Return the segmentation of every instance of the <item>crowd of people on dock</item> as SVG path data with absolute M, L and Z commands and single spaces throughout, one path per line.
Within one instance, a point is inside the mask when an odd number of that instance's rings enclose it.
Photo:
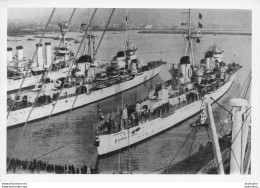
M 95 168 L 91 166 L 84 165 L 80 168 L 77 168 L 70 164 L 60 165 L 46 163 L 45 161 L 33 159 L 30 163 L 26 158 L 26 160 L 22 160 L 18 158 L 13 158 L 11 159 L 7 157 L 7 166 L 8 164 L 7 172 L 14 173 L 18 173 L 18 171 L 27 171 L 30 173 L 47 173 L 66 174 L 97 174 L 98 170 Z

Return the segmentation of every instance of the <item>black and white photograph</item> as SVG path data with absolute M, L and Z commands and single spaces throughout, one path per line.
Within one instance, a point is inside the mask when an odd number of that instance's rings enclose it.
M 230 177 L 234 176 L 253 177 L 256 168 L 252 151 L 258 142 L 251 137 L 258 123 L 252 120 L 251 100 L 257 105 L 252 94 L 252 73 L 253 61 L 253 44 L 254 28 L 253 10 L 249 8 L 199 8 L 190 6 L 161 8 L 133 7 L 88 7 L 87 2 L 79 7 L 55 6 L 51 7 L 11 6 L 6 8 L 4 40 L 2 70 L 5 76 L 1 76 L 3 88 L 2 105 L 2 126 L 5 137 L 4 148 L 3 174 L 10 177 L 36 176 L 78 177 L 85 179 L 105 175 L 124 177 L 140 175 L 162 177 L 178 177 L 175 175 L 198 175 L 195 177 Z M 254 76 L 258 76 L 258 70 L 254 69 Z

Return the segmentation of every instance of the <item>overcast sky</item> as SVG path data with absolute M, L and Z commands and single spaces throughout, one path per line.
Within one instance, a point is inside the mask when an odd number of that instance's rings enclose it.
M 220 9 L 193 9 L 192 12 L 193 21 L 198 21 L 198 13 L 200 12 L 203 16 L 202 22 L 207 23 L 219 24 L 230 25 L 240 25 L 245 26 L 250 29 L 252 25 L 252 14 L 251 10 L 242 10 Z M 182 22 L 186 20 L 186 16 L 182 13 L 188 10 L 186 9 L 128 9 L 129 23 L 152 23 L 157 24 L 155 23 L 172 24 L 178 25 Z M 51 8 L 43 8 L 45 9 L 37 8 L 8 8 L 8 22 L 23 22 L 25 23 L 33 21 L 34 22 L 41 22 L 46 23 L 49 16 L 52 10 Z M 77 9 L 74 17 L 72 21 L 75 25 L 76 24 L 84 23 L 86 19 L 90 16 L 94 9 Z M 69 19 L 72 9 L 62 9 L 58 8 L 55 12 L 53 19 L 53 21 L 65 21 Z M 126 13 L 126 9 L 116 9 L 116 10 L 110 23 L 121 23 L 125 19 Z M 106 22 L 111 9 L 98 9 L 95 19 L 98 22 Z

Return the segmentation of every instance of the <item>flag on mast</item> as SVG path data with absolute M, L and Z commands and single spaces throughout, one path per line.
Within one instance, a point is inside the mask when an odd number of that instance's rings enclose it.
M 198 26 L 200 28 L 202 28 L 202 25 L 199 21 Z

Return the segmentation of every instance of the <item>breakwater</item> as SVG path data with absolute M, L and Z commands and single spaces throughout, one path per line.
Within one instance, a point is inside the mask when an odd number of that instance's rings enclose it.
M 241 31 L 233 30 L 229 31 L 215 30 L 207 30 L 205 31 L 201 31 L 201 34 L 220 35 L 250 35 L 251 37 L 252 33 L 251 31 Z M 146 34 L 187 34 L 187 31 L 181 30 L 142 30 L 144 31 L 140 31 L 137 33 Z M 197 34 L 196 32 L 192 32 L 192 34 Z

